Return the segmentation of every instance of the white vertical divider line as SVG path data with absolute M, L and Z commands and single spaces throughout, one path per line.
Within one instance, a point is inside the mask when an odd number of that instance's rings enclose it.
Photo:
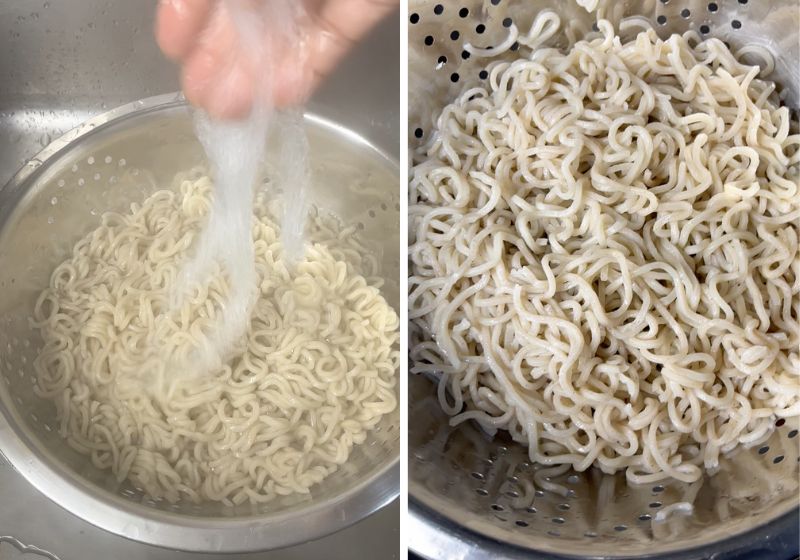
M 400 432 L 400 544 L 399 557 L 404 560 L 408 554 L 408 522 L 408 366 L 408 305 L 407 301 L 408 285 L 408 178 L 409 164 L 408 129 L 408 0 L 400 0 L 400 59 L 399 63 L 400 77 L 400 189 L 400 285 Z

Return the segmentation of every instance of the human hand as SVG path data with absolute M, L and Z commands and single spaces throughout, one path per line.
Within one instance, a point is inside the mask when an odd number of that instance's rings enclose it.
M 302 103 L 334 68 L 355 43 L 359 40 L 383 17 L 399 4 L 399 0 L 311 0 L 304 2 L 308 17 L 299 22 L 299 37 L 287 37 L 277 46 L 273 43 L 269 52 L 271 70 L 262 67 L 265 61 L 258 61 L 240 35 L 241 28 L 237 26 L 227 1 L 215 0 L 161 0 L 158 7 L 156 26 L 156 37 L 161 50 L 169 57 L 179 62 L 182 67 L 181 81 L 186 98 L 194 105 L 201 107 L 214 117 L 233 118 L 246 116 L 259 94 L 259 80 L 263 72 L 271 71 L 271 91 L 262 93 L 277 107 Z M 252 9 L 269 0 L 233 0 L 246 4 Z M 271 41 L 272 34 L 268 34 L 262 40 Z

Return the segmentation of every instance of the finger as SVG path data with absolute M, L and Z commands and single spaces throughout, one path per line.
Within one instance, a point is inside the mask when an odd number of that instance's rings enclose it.
M 311 21 L 309 28 L 309 45 L 306 53 L 301 53 L 298 65 L 306 69 L 300 81 L 278 80 L 274 89 L 274 97 L 276 106 L 284 106 L 302 103 L 313 93 L 325 77 L 330 74 L 341 60 L 363 36 L 383 18 L 398 7 L 400 0 L 326 0 L 310 13 Z
M 160 0 L 158 7 L 155 29 L 157 43 L 167 57 L 177 60 L 182 60 L 190 53 L 210 16 L 213 0 Z
M 399 0 L 326 0 L 317 12 L 316 20 L 321 24 L 322 29 L 347 40 L 352 44 L 362 37 L 382 19 L 391 12 L 399 8 Z
M 212 12 L 207 26 L 195 48 L 184 64 L 182 78 L 182 86 L 187 99 L 193 104 L 203 108 L 214 117 L 223 118 L 237 118 L 245 116 L 252 105 L 254 88 L 254 72 L 253 63 L 239 44 L 236 29 L 226 9 L 221 4 Z
M 274 106 L 279 108 L 290 107 L 304 104 L 317 88 L 324 77 L 330 71 L 326 69 L 325 74 L 317 70 L 309 63 L 299 61 L 293 57 L 277 69 L 272 85 L 271 93 L 271 101 Z
M 237 63 L 230 68 L 222 79 L 212 85 L 203 106 L 208 113 L 213 117 L 221 119 L 239 119 L 247 117 L 253 107 L 255 88 L 254 79 L 252 71 L 244 65 Z
M 315 51 L 310 61 L 316 73 L 323 77 L 328 74 L 352 47 L 357 42 L 383 18 L 399 7 L 399 0 L 328 0 L 322 6 L 314 20 L 317 28 L 316 39 L 313 43 Z

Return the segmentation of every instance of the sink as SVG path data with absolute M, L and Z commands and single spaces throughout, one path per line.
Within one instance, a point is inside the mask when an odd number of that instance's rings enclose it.
M 52 140 L 90 117 L 130 101 L 179 89 L 178 68 L 162 56 L 153 38 L 153 22 L 157 2 L 153 0 L 0 0 L 0 103 L 0 185 L 5 184 L 19 168 Z M 309 109 L 357 131 L 389 154 L 399 155 L 399 19 L 399 15 L 388 19 L 352 54 L 310 102 Z

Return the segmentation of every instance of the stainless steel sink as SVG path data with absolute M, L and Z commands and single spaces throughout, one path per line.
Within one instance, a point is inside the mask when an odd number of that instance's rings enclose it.
M 54 139 L 89 118 L 126 102 L 178 89 L 177 68 L 163 58 L 154 41 L 152 31 L 156 0 L 0 0 L 0 185 L 4 184 L 31 158 Z M 48 501 L 29 486 L 3 459 L 0 448 L 0 558 L 58 557 L 64 560 L 90 558 L 188 559 L 193 556 L 137 544 L 98 530 Z M 312 99 L 310 110 L 353 129 L 390 154 L 399 156 L 399 15 L 388 19 L 361 45 Z M 396 502 L 357 525 L 319 541 L 270 553 L 270 558 L 398 558 L 399 507 Z M 42 554 L 21 545 L 29 545 L 49 551 L 53 555 Z M 240 558 L 263 558 L 261 553 L 235 557 Z
M 177 68 L 162 56 L 155 43 L 152 31 L 156 0 L 0 0 L 0 184 L 4 184 L 25 162 L 53 139 L 90 117 L 121 104 L 160 93 L 179 89 Z M 309 105 L 312 110 L 356 130 L 389 153 L 399 154 L 399 23 L 398 15 L 386 21 L 363 43 L 320 90 Z

